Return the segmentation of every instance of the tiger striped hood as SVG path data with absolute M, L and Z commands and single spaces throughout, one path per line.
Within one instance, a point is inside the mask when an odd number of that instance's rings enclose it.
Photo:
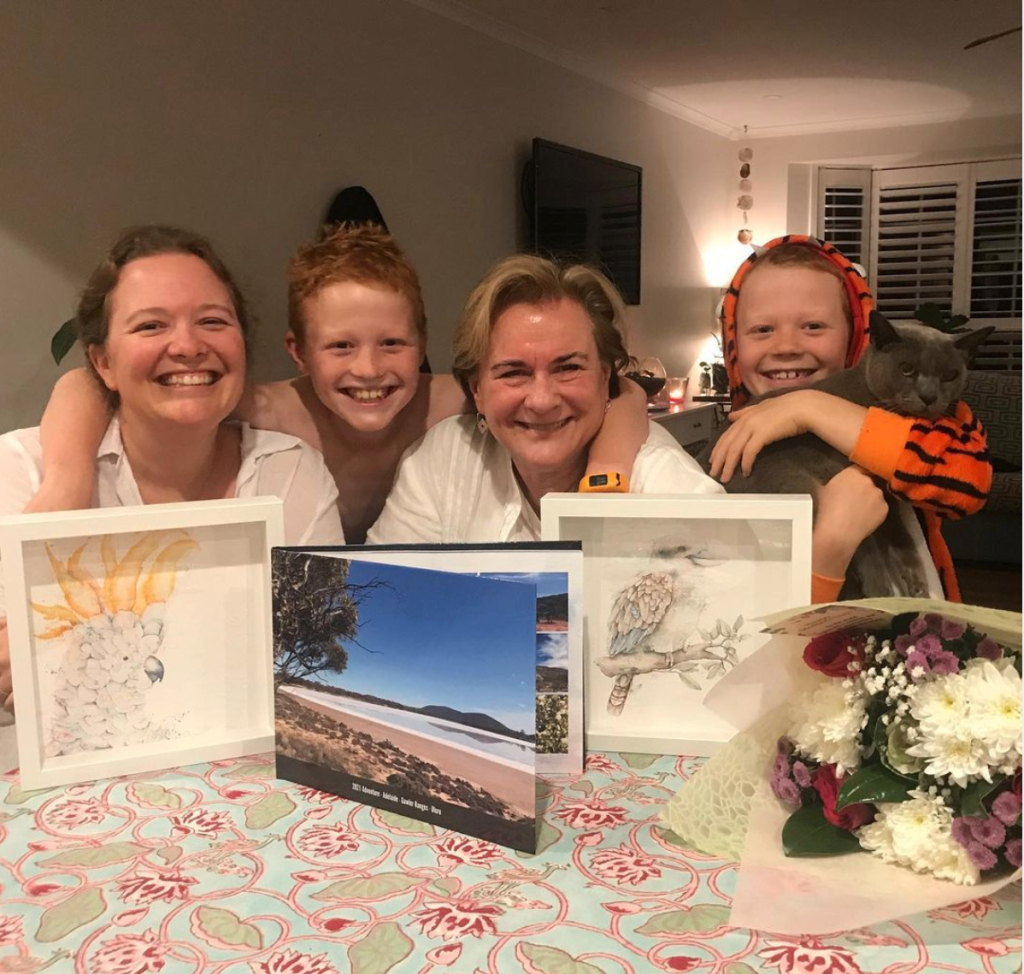
M 737 408 L 749 401 L 750 393 L 743 384 L 739 371 L 736 350 L 736 309 L 742 283 L 760 257 L 769 250 L 783 244 L 799 244 L 818 251 L 842 271 L 846 287 L 846 293 L 852 313 L 853 327 L 846 357 L 846 367 L 851 367 L 857 363 L 868 344 L 868 320 L 875 303 L 866 281 L 863 268 L 849 260 L 833 245 L 808 235 L 790 234 L 770 240 L 766 245 L 756 247 L 753 252 L 737 269 L 719 308 L 723 350 L 733 408 Z

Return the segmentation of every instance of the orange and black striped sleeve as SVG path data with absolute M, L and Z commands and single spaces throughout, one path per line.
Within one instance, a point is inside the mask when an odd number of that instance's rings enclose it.
M 977 512 L 984 506 L 991 486 L 992 468 L 984 428 L 965 403 L 959 402 L 953 416 L 943 417 L 933 421 L 899 416 L 877 408 L 869 408 L 855 447 L 850 456 L 851 461 L 886 481 L 894 495 L 943 518 L 957 519 Z

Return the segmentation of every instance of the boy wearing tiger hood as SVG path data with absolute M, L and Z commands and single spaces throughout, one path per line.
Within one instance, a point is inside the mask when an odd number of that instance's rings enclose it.
M 743 409 L 750 397 L 783 388 L 802 388 L 840 369 L 855 366 L 868 344 L 868 318 L 875 305 L 862 271 L 829 244 L 808 236 L 787 234 L 759 248 L 739 267 L 722 302 L 721 317 L 723 343 L 733 405 L 732 426 L 719 440 L 711 454 L 711 473 L 727 483 L 738 465 L 749 472 L 760 449 L 769 443 L 809 431 L 848 457 L 854 465 L 833 478 L 819 493 L 814 542 L 812 594 L 815 603 L 837 598 L 847 566 L 860 542 L 877 528 L 888 512 L 883 494 L 869 474 L 884 481 L 890 493 L 916 507 L 942 589 L 947 599 L 960 602 L 960 593 L 949 552 L 940 534 L 941 519 L 972 515 L 984 505 L 993 477 L 984 430 L 965 403 L 959 402 L 953 415 L 933 421 L 900 416 L 878 408 L 866 408 L 808 388 Z

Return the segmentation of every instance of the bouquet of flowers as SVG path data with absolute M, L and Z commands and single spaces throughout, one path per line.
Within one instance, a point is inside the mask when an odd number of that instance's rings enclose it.
M 667 824 L 698 850 L 741 860 L 731 923 L 781 933 L 814 933 L 848 928 L 947 905 L 969 896 L 989 895 L 1011 879 L 1021 863 L 1021 615 L 923 600 L 887 599 L 823 606 L 780 614 L 765 621 L 773 640 L 721 680 L 704 702 L 742 731 L 688 783 L 666 809 Z M 833 856 L 869 852 L 837 863 Z
M 1007 652 L 994 640 L 962 622 L 930 613 L 897 615 L 889 629 L 878 632 L 833 632 L 811 639 L 803 653 L 804 664 L 829 678 L 799 701 L 788 734 L 779 738 L 769 784 L 777 799 L 798 809 L 787 819 L 781 837 L 786 855 L 832 855 L 867 850 L 885 861 L 965 885 L 976 885 L 981 878 L 1010 872 L 1021 865 L 1021 654 Z

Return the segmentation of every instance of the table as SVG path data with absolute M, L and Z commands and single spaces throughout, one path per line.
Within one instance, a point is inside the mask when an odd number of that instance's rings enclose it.
M 539 855 L 531 857 L 273 778 L 272 756 L 253 757 L 33 793 L 21 791 L 16 773 L 0 777 L 0 972 L 72 971 L 93 974 L 390 974 L 644 974 L 663 971 L 804 974 L 910 974 L 939 970 L 1008 974 L 1020 965 L 1020 886 L 1004 887 L 999 896 L 857 931 L 819 938 L 785 939 L 726 926 L 736 865 L 683 850 L 659 823 L 660 806 L 699 765 L 699 759 L 595 752 L 583 776 L 547 779 L 542 785 L 545 810 Z

